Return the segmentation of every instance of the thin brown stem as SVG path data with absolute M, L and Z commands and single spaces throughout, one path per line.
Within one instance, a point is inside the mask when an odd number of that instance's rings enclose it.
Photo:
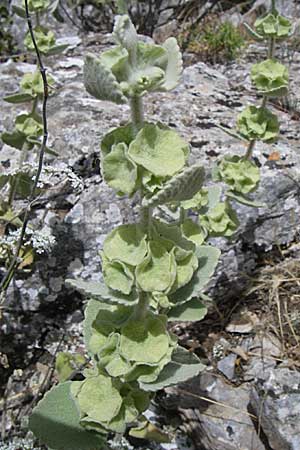
M 43 97 L 42 113 L 43 127 L 43 138 L 40 149 L 38 166 L 31 191 L 25 211 L 19 239 L 14 256 L 8 269 L 0 283 L 0 303 L 2 304 L 4 300 L 4 295 L 8 287 L 18 265 L 20 252 L 23 244 L 30 213 L 36 194 L 40 176 L 42 171 L 45 151 L 48 137 L 47 118 L 47 114 L 48 85 L 47 81 L 46 70 L 43 65 L 40 53 L 35 38 L 28 6 L 28 0 L 25 0 L 25 8 L 28 27 L 35 50 L 38 62 L 38 66 L 42 77 L 44 90 Z

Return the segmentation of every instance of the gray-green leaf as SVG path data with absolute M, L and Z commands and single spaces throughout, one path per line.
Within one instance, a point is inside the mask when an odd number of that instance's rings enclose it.
M 34 409 L 32 414 L 29 419 L 29 428 L 35 435 L 39 439 L 53 450 L 95 450 L 107 448 L 101 435 L 90 432 L 81 427 L 79 423 L 80 415 L 75 403 L 71 396 L 70 389 L 72 382 L 65 382 L 53 387 L 44 397 Z
M 123 94 L 119 85 L 115 77 L 111 71 L 98 59 L 94 55 L 88 54 L 85 59 L 84 70 L 84 82 L 86 90 L 94 97 L 100 100 L 105 100 L 114 102 L 118 104 L 122 104 L 127 102 L 126 98 Z
M 156 381 L 149 383 L 139 383 L 141 388 L 146 391 L 156 391 L 163 388 L 185 382 L 189 379 L 194 377 L 206 369 L 206 365 L 202 364 L 195 354 L 189 352 L 182 347 L 178 347 L 172 354 L 172 361 L 166 365 L 160 373 Z
M 174 177 L 164 185 L 164 187 L 153 196 L 149 199 L 145 199 L 145 206 L 150 207 L 156 206 L 160 204 L 169 203 L 175 201 L 179 201 L 188 200 L 192 198 L 201 188 L 203 184 L 205 177 L 205 169 L 201 166 L 195 165 L 185 169 Z
M 168 317 L 169 321 L 199 321 L 203 319 L 207 313 L 207 308 L 198 298 L 194 298 L 181 305 L 171 308 L 168 313 Z

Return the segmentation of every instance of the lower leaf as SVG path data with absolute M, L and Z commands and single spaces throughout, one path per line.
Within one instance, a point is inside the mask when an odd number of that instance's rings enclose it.
M 34 409 L 32 414 L 29 419 L 29 428 L 35 435 L 39 439 L 53 450 L 94 450 L 107 449 L 103 437 L 92 432 L 87 431 L 79 425 L 80 415 L 74 401 L 71 396 L 70 389 L 72 382 L 65 382 L 53 387 L 45 396 Z

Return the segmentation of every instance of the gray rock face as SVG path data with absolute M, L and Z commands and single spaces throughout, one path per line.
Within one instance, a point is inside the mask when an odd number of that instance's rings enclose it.
M 166 388 L 167 393 L 166 404 L 168 408 L 177 405 L 183 417 L 188 431 L 192 434 L 197 450 L 266 450 L 257 433 L 248 409 L 250 390 L 250 386 L 246 384 L 235 388 L 214 374 L 206 373 L 197 378 L 185 385 L 177 391 L 176 388 Z M 206 402 L 204 398 L 208 399 Z
M 263 431 L 268 439 L 270 446 L 273 450 L 299 450 L 300 446 L 300 373 L 285 368 L 281 368 L 271 371 L 267 379 L 263 380 L 258 380 L 251 393 L 251 405 L 257 414 L 261 419 L 261 424 Z

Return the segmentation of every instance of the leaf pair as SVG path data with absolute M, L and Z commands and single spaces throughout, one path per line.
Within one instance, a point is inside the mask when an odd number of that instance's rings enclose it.
M 102 100 L 108 100 L 117 103 L 125 103 L 129 97 L 141 96 L 150 91 L 165 91 L 173 89 L 177 86 L 182 70 L 182 58 L 175 38 L 169 38 L 162 46 L 140 42 L 135 29 L 129 17 L 125 15 L 117 17 L 113 35 L 118 46 L 105 52 L 98 58 L 92 55 L 88 55 L 85 61 L 84 72 L 84 80 L 87 91 L 96 98 Z
M 177 133 L 167 127 L 160 124 L 156 125 L 147 122 L 134 138 L 131 124 L 114 130 L 104 137 L 101 148 L 103 155 L 102 167 L 105 180 L 112 187 L 117 190 L 118 194 L 122 195 L 126 194 L 131 195 L 138 189 L 143 188 L 152 190 L 161 185 L 164 181 L 178 172 L 182 169 L 184 165 L 189 152 L 188 145 L 179 137 Z

